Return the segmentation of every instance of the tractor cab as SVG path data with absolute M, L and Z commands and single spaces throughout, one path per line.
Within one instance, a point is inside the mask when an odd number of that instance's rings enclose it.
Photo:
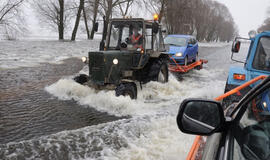
M 157 21 L 148 21 L 143 19 L 137 18 L 125 18 L 123 19 L 112 19 L 109 24 L 109 28 L 107 32 L 106 42 L 100 42 L 105 44 L 101 46 L 101 50 L 108 51 L 116 51 L 129 54 L 133 54 L 133 68 L 142 68 L 147 62 L 150 57 L 157 56 L 161 52 L 165 51 L 165 48 L 162 35 L 161 28 Z
M 82 84 L 88 82 L 89 85 L 99 89 L 115 89 L 117 96 L 122 95 L 128 95 L 132 98 L 136 98 L 137 94 L 137 88 L 135 82 L 139 82 L 140 86 L 144 83 L 151 81 L 158 81 L 164 83 L 168 81 L 168 69 L 167 62 L 169 58 L 165 48 L 162 34 L 161 27 L 158 23 L 157 19 L 149 21 L 139 18 L 120 18 L 115 19 L 111 19 L 106 33 L 106 40 L 102 40 L 100 44 L 100 51 L 88 52 L 88 58 L 84 57 L 81 59 L 89 65 L 89 75 L 80 75 L 74 80 Z

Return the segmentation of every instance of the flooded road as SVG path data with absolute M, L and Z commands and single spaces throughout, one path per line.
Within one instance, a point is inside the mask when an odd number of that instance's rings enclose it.
M 92 108 L 82 107 L 72 100 L 66 101 L 60 101 L 45 91 L 44 87 L 50 85 L 63 77 L 73 75 L 77 73 L 82 69 L 83 65 L 79 59 L 74 58 L 65 60 L 63 64 L 54 65 L 50 64 L 43 64 L 39 67 L 11 69 L 9 70 L 2 70 L 0 73 L 0 138 L 0 144 L 11 142 L 26 140 L 59 132 L 59 131 L 77 129 L 83 127 L 120 119 L 114 116 L 110 116 L 105 113 L 99 112 Z
M 229 65 L 234 64 L 230 59 L 230 45 L 223 47 L 201 47 L 199 51 L 199 57 L 210 61 L 200 72 L 195 70 L 181 76 L 180 82 L 171 73 L 169 82 L 165 84 L 151 82 L 143 86 L 142 90 L 138 87 L 138 100 L 132 100 L 127 97 L 114 97 L 114 91 L 102 91 L 98 92 L 91 88 L 75 83 L 71 78 L 82 70 L 83 66 L 79 59 L 75 58 L 66 59 L 62 64 L 52 64 L 44 63 L 35 67 L 1 70 L 0 75 L 0 159 L 113 159 L 117 160 L 136 159 L 184 159 L 195 137 L 179 132 L 175 120 L 178 108 L 183 99 L 191 97 L 212 99 L 223 93 Z

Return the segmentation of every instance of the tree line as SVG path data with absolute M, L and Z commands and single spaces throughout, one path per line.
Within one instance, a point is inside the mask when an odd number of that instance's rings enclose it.
M 267 16 L 262 25 L 258 28 L 258 32 L 269 31 L 270 31 L 270 7 L 268 7 L 267 12 Z
M 238 30 L 235 24 L 231 14 L 228 9 L 225 5 L 216 1 L 208 0 L 150 0 L 148 3 L 158 5 L 158 9 L 154 9 L 163 15 L 161 20 L 165 25 L 167 29 L 169 34 L 194 34 L 199 41 L 229 41 L 238 34 Z
M 62 41 L 67 30 L 72 30 L 71 40 L 75 40 L 80 24 L 88 39 L 93 39 L 95 32 L 95 25 L 97 21 L 102 21 L 103 37 L 106 37 L 106 33 L 108 25 L 109 19 L 115 17 L 124 17 L 129 16 L 136 17 L 136 10 L 141 10 L 151 14 L 158 13 L 160 23 L 162 23 L 168 34 L 192 34 L 196 36 L 199 41 L 230 41 L 237 33 L 237 28 L 227 7 L 222 4 L 212 0 L 41 0 L 34 0 L 30 1 L 24 0 L 1 0 L 0 5 L 0 28 L 2 23 L 11 30 L 19 31 L 23 28 L 18 26 L 15 30 L 12 23 L 16 22 L 20 24 L 18 20 L 22 18 L 20 11 L 23 3 L 28 3 L 33 9 L 39 20 L 42 25 L 46 26 L 50 29 L 58 32 L 58 39 Z M 6 9 L 10 16 L 1 11 Z M 10 9 L 5 6 L 9 3 Z

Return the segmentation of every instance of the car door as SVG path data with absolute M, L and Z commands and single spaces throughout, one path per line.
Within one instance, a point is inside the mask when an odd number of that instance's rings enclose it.
M 195 57 L 198 52 L 198 40 L 197 42 L 196 38 L 194 38 L 194 51 Z
M 223 159 L 235 160 L 254 159 L 270 159 L 270 114 L 269 110 L 264 109 L 270 107 L 270 100 L 269 102 L 270 94 L 270 80 L 268 77 L 264 82 L 255 87 L 247 96 L 242 99 L 239 104 L 235 106 L 235 110 L 232 112 L 231 117 L 234 118 L 230 127 L 225 143 L 225 150 L 224 154 Z
M 193 58 L 197 57 L 196 56 L 196 42 L 195 38 L 192 38 L 192 42 L 193 46 L 192 48 Z
M 192 38 L 188 38 L 187 50 L 188 60 L 189 62 L 192 61 L 193 57 L 194 57 L 193 54 L 193 46 L 191 47 L 189 47 L 189 44 L 193 45 L 192 40 Z

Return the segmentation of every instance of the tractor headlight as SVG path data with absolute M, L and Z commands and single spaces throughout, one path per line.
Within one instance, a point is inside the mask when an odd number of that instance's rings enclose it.
M 116 59 L 113 59 L 113 64 L 117 65 L 118 63 L 118 59 L 114 58 Z
M 87 63 L 88 60 L 87 57 L 82 57 L 82 61 L 83 63 Z
M 182 57 L 183 55 L 181 52 L 180 53 L 176 53 L 175 56 L 178 57 Z
M 251 30 L 248 34 L 249 34 L 250 39 L 255 38 L 257 33 L 255 30 Z

